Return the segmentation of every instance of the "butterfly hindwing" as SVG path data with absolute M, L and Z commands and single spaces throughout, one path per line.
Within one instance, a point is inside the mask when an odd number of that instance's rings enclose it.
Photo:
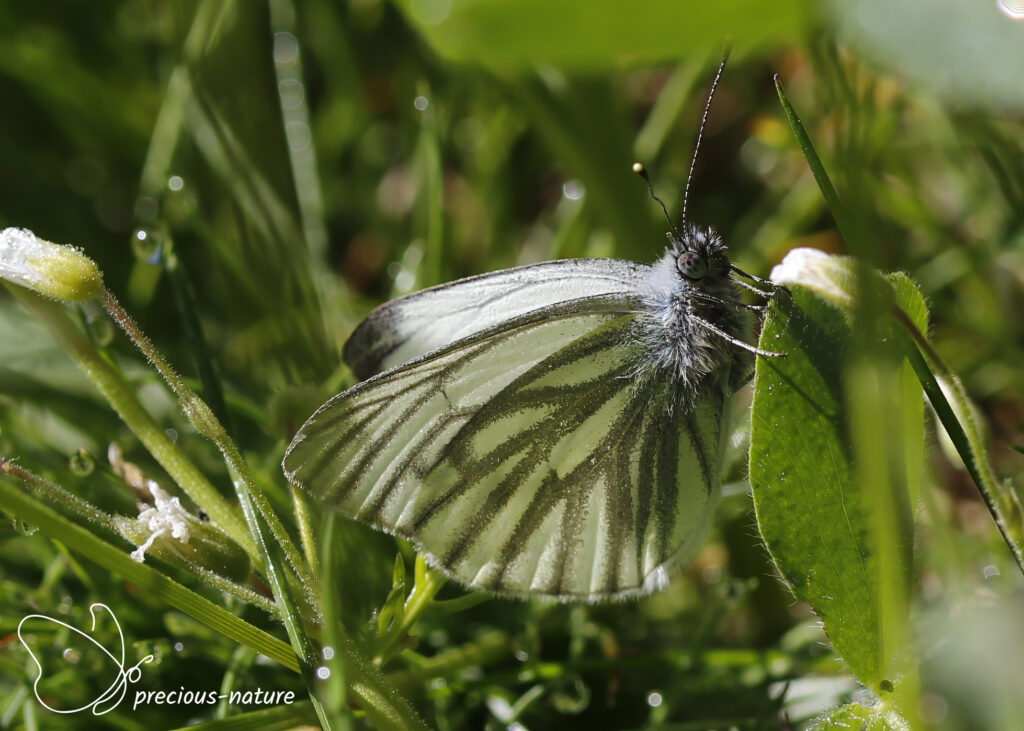
M 546 262 L 484 274 L 437 286 L 390 301 L 373 311 L 352 334 L 344 349 L 345 360 L 361 380 L 413 358 L 499 325 L 503 322 L 571 300 L 615 293 L 636 293 L 649 270 L 649 266 L 616 259 L 571 259 Z
M 671 387 L 662 381 L 636 387 L 630 368 L 634 354 L 621 341 L 628 324 L 615 321 L 564 348 L 518 378 L 467 422 L 425 479 L 418 503 L 399 523 L 400 532 L 426 548 L 434 562 L 470 585 L 506 594 L 551 596 L 563 599 L 592 599 L 643 593 L 664 586 L 671 566 L 687 557 L 702 542 L 718 492 L 719 420 L 724 391 L 718 388 L 690 407 L 672 409 Z

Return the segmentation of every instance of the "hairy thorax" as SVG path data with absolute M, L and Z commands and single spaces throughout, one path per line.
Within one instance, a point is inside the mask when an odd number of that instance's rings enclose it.
M 661 259 L 652 265 L 643 296 L 645 315 L 638 318 L 637 337 L 642 350 L 636 371 L 639 380 L 662 379 L 675 382 L 685 403 L 716 383 L 732 392 L 749 378 L 752 359 L 749 353 L 734 346 L 710 328 L 708 324 L 736 339 L 744 339 L 750 324 L 742 309 L 726 303 L 740 303 L 740 290 L 730 277 L 730 264 L 726 248 L 720 237 L 713 229 L 687 226 L 680 237 L 669 234 L 670 245 Z M 681 270 L 680 256 L 688 252 L 701 258 L 707 266 L 698 278 L 687 277 Z

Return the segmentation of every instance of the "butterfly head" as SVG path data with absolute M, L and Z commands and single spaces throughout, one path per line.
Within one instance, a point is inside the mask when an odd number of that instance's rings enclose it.
M 677 235 L 673 232 L 668 234 L 670 246 L 666 257 L 674 260 L 675 273 L 682 281 L 694 284 L 710 278 L 729 277 L 730 265 L 726 247 L 721 237 L 714 229 L 684 224 L 682 232 Z

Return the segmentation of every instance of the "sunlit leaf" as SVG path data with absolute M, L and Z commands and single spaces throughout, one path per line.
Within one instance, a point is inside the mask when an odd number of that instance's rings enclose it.
M 477 63 L 497 69 L 527 69 L 546 64 L 574 70 L 596 70 L 627 65 L 663 61 L 696 53 L 701 55 L 728 40 L 737 45 L 775 45 L 798 36 L 808 20 L 809 5 L 801 0 L 784 0 L 770 4 L 733 0 L 713 4 L 664 0 L 642 0 L 629 4 L 612 0 L 547 2 L 540 0 L 400 0 L 399 5 L 439 53 L 455 60 Z

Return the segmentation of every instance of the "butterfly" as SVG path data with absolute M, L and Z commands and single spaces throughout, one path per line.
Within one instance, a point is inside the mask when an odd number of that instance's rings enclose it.
M 768 296 L 774 286 L 731 265 L 725 244 L 715 230 L 686 223 L 684 199 L 681 227 L 675 227 L 641 165 L 635 165 L 669 222 L 668 250 L 652 265 L 612 259 L 576 259 L 544 262 L 466 278 L 396 299 L 377 308 L 356 328 L 344 347 L 343 358 L 362 382 L 328 400 L 296 433 L 282 463 L 288 479 L 340 513 L 411 541 L 433 565 L 466 586 L 503 595 L 591 601 L 640 595 L 666 587 L 671 571 L 692 557 L 706 536 L 718 495 L 723 409 L 727 397 L 751 378 L 753 355 L 779 356 L 744 343 L 749 311 L 761 308 L 740 302 L 740 286 Z M 719 66 L 701 123 L 697 144 L 722 70 Z

